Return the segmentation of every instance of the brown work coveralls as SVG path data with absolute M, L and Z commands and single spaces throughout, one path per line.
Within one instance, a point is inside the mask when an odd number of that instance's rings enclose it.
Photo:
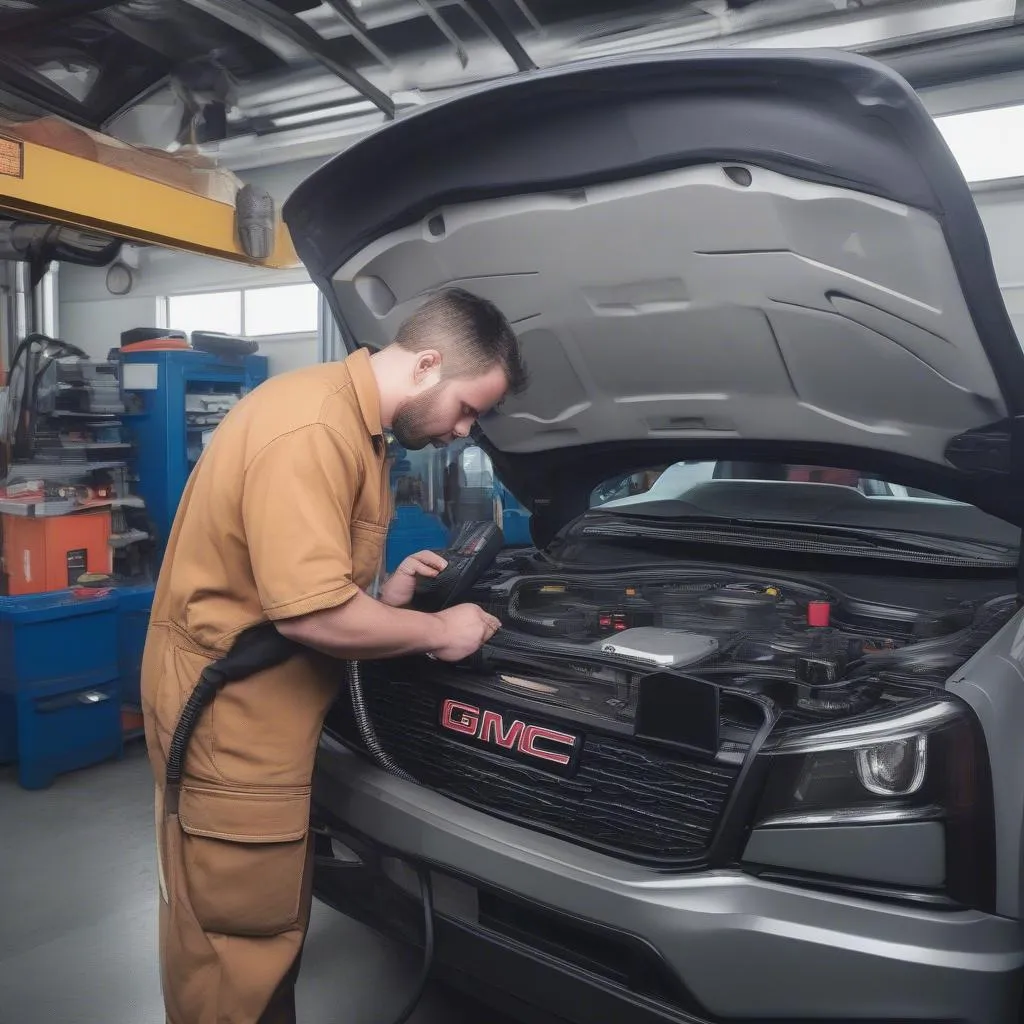
M 157 785 L 156 818 L 160 876 L 160 954 L 168 1024 L 275 1024 L 294 1021 L 294 982 L 309 917 L 312 839 L 307 835 L 311 778 L 319 733 L 342 676 L 342 663 L 310 652 L 298 654 L 283 665 L 225 686 L 200 718 L 186 757 L 177 817 L 164 814 L 163 787 L 169 745 L 181 710 L 205 666 L 224 653 L 245 627 L 339 606 L 372 583 L 378 571 L 391 512 L 377 388 L 366 351 L 338 363 L 318 366 L 271 378 L 243 399 L 218 426 L 186 488 L 172 530 L 156 591 L 142 669 L 142 690 L 147 746 Z

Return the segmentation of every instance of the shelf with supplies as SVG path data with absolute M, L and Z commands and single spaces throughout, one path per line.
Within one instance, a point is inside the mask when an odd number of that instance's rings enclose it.
M 132 492 L 129 469 L 133 448 L 125 434 L 118 364 L 113 360 L 93 360 L 74 345 L 42 335 L 29 335 L 18 346 L 12 366 L 8 410 L 4 421 L 5 463 L 0 480 L 0 594 L 14 597 L 45 593 L 77 586 L 79 578 L 146 578 L 150 571 L 144 547 L 150 536 L 143 500 Z

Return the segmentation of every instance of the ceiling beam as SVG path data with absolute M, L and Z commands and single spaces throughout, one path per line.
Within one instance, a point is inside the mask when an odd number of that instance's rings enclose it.
M 534 31 L 541 33 L 545 32 L 543 27 L 528 5 L 527 0 L 513 0 L 517 8 L 525 19 L 529 22 Z
M 456 56 L 462 68 L 466 68 L 468 64 L 468 55 L 461 40 L 439 12 L 435 9 L 431 0 L 417 0 L 420 7 L 428 17 L 445 37 L 455 50 Z
M 1024 71 L 1024 24 L 1010 28 L 985 29 L 939 40 L 930 40 L 915 44 L 894 46 L 867 51 L 870 55 L 892 67 L 916 89 L 929 89 L 979 78 Z
M 370 36 L 368 28 L 356 12 L 348 0 L 324 0 L 327 4 L 343 22 L 355 38 L 373 57 L 390 70 L 394 65 L 392 61 L 376 44 Z
M 519 71 L 535 70 L 537 66 L 520 42 L 513 29 L 491 0 L 461 0 L 467 9 L 474 15 L 485 29 L 506 52 L 516 65 Z
M 299 18 L 284 11 L 270 0 L 184 0 L 189 5 L 200 10 L 273 50 L 273 40 L 267 36 L 276 35 L 299 48 L 312 59 L 342 80 L 391 119 L 395 118 L 395 106 L 392 98 L 336 56 L 330 43 Z

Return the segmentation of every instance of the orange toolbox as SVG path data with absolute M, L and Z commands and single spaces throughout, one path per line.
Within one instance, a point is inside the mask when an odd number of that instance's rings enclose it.
M 86 573 L 108 574 L 112 573 L 111 528 L 111 511 L 107 508 L 56 516 L 30 517 L 7 514 L 0 516 L 3 541 L 3 557 L 8 596 L 19 596 L 68 589 L 75 586 L 79 577 Z

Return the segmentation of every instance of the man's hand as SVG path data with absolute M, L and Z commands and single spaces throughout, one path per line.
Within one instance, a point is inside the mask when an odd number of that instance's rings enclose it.
M 381 587 L 379 598 L 382 603 L 398 608 L 408 605 L 414 595 L 417 576 L 436 577 L 447 565 L 446 560 L 431 550 L 425 550 L 406 557 L 400 564 L 395 571 Z
M 445 662 L 455 662 L 467 657 L 474 653 L 494 635 L 501 626 L 501 621 L 474 604 L 461 604 L 435 613 L 441 625 L 439 644 L 429 652 L 434 657 Z

